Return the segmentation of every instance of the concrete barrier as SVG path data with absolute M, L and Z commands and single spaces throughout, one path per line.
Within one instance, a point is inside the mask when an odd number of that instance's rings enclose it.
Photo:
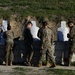
M 62 59 L 63 57 L 67 58 L 68 57 L 69 43 L 70 42 L 64 42 L 66 43 L 62 42 L 55 42 L 55 45 L 53 46 L 52 47 L 54 51 L 55 58 L 57 63 L 59 64 L 63 62 Z M 24 63 L 25 59 L 25 54 L 26 50 L 25 45 L 23 40 L 18 40 L 20 41 L 15 41 L 15 44 L 13 52 L 14 52 L 14 58 L 13 63 L 17 63 L 15 64 L 21 63 L 19 64 Z M 38 39 L 34 39 L 33 50 L 34 48 L 34 55 L 32 60 L 32 64 L 37 65 L 40 57 L 40 53 L 41 47 L 40 40 Z M 3 62 L 5 59 L 5 46 L 0 46 L 0 63 L 4 63 Z M 75 61 L 75 55 L 74 53 L 72 60 L 72 62 Z
M 68 62 L 68 57 L 70 44 L 67 40 L 67 42 L 60 42 L 56 41 L 55 44 L 55 54 L 54 52 L 56 61 L 57 64 L 62 64 L 64 61 L 64 63 Z
M 23 40 L 18 40 L 20 41 L 15 41 L 14 44 L 14 48 L 13 52 L 14 54 L 14 58 L 13 63 L 15 64 L 19 64 L 17 63 L 22 64 L 25 62 L 25 58 L 26 48 Z M 40 46 L 40 40 L 38 39 L 34 39 L 33 47 L 34 51 L 34 55 L 32 61 L 32 65 L 34 62 L 34 65 L 37 65 L 39 60 L 41 47 L 40 48 L 41 44 Z M 4 45 L 0 45 L 0 64 L 4 63 L 2 62 L 5 61 L 5 55 L 6 51 L 5 50 L 5 46 Z
M 0 64 L 2 64 L 5 59 L 5 46 L 4 45 L 0 45 Z

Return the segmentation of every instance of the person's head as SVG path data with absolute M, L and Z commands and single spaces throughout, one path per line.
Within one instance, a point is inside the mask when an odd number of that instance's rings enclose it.
M 26 27 L 30 29 L 32 26 L 33 25 L 32 22 L 28 21 L 30 22 L 28 22 Z
M 45 27 L 49 24 L 48 23 L 47 21 L 43 21 L 43 25 L 41 26 Z
M 68 23 L 68 27 L 73 27 L 74 26 L 74 22 L 73 21 L 69 21 Z

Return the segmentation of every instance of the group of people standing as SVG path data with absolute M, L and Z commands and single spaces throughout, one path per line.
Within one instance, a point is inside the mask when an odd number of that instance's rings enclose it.
M 41 28 L 39 29 L 38 34 L 39 39 L 40 37 L 41 43 L 41 47 L 42 51 L 40 52 L 41 56 L 40 54 L 40 59 L 37 66 L 40 67 L 42 66 L 42 61 L 45 53 L 47 55 L 46 62 L 46 66 L 51 67 L 56 67 L 55 59 L 54 56 L 52 48 L 51 48 L 54 41 L 54 34 L 51 28 L 48 27 L 48 22 L 46 21 L 44 21 Z M 26 52 L 25 65 L 30 66 L 31 66 L 31 60 L 33 56 L 34 52 L 33 47 L 33 37 L 30 30 L 33 24 L 31 23 L 33 22 L 28 21 L 24 30 L 23 35 L 26 48 Z M 11 29 L 10 23 L 7 27 L 7 31 L 3 33 L 5 34 L 3 35 L 6 41 L 5 43 L 6 47 L 6 66 L 10 65 L 11 67 L 13 59 L 13 54 L 14 42 L 13 38 L 14 40 L 14 34 L 12 30 Z M 75 50 L 75 27 L 73 22 L 71 21 L 68 22 L 69 30 L 70 28 L 69 34 L 67 34 L 68 39 L 69 37 L 70 44 L 70 48 L 68 56 L 68 67 L 70 65 L 73 53 Z
M 52 63 L 50 67 L 55 67 L 56 66 L 55 61 L 53 54 L 53 52 L 51 46 L 53 42 L 53 35 L 54 37 L 52 30 L 46 26 L 49 24 L 45 21 L 44 20 L 42 27 L 39 29 L 38 34 L 39 39 L 40 37 L 41 43 L 41 47 L 42 49 L 40 58 L 39 62 L 37 66 L 40 67 L 42 66 L 42 60 L 44 56 L 44 54 L 47 54 L 47 60 L 46 64 L 48 67 L 50 60 L 51 62 Z M 33 24 L 30 22 L 28 22 L 26 28 L 25 28 L 23 36 L 24 36 L 24 40 L 26 45 L 26 51 L 27 49 L 26 54 L 26 59 L 25 64 L 27 65 L 31 65 L 31 63 L 30 63 L 34 53 L 33 48 L 33 38 L 31 34 L 30 29 L 31 28 Z
M 55 67 L 56 66 L 55 61 L 52 50 L 51 46 L 54 40 L 53 39 L 53 35 L 54 37 L 52 30 L 46 26 L 48 25 L 47 21 L 44 21 L 42 27 L 39 29 L 38 34 L 39 39 L 40 37 L 41 42 L 41 46 L 42 50 L 40 54 L 41 54 L 39 62 L 37 66 L 40 67 L 42 66 L 42 61 L 44 54 L 47 54 L 47 60 L 46 64 L 48 67 L 50 61 L 51 63 L 51 67 Z M 24 41 L 26 49 L 26 53 L 25 57 L 26 55 L 25 62 L 24 61 L 25 65 L 30 66 L 31 66 L 31 61 L 34 53 L 33 46 L 33 37 L 30 30 L 33 24 L 31 23 L 33 22 L 28 21 L 25 28 L 23 33 Z M 11 66 L 12 66 L 13 56 L 14 42 L 14 34 L 12 30 L 11 31 L 11 26 L 12 25 L 8 24 L 7 29 L 8 30 L 4 32 L 3 36 L 6 41 L 5 40 L 6 52 L 6 66 L 10 65 Z

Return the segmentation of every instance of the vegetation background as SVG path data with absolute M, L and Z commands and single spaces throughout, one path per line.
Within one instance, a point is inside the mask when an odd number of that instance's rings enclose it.
M 75 0 L 0 0 L 0 19 L 2 19 L 4 17 L 8 19 L 9 21 L 12 17 L 13 21 L 11 21 L 11 25 L 13 26 L 13 30 L 17 31 L 16 32 L 15 36 L 17 35 L 21 35 L 20 32 L 22 33 L 24 27 L 22 26 L 24 25 L 26 20 L 30 19 L 29 20 L 32 18 L 29 19 L 29 15 L 30 16 L 37 21 L 39 22 L 36 24 L 39 26 L 41 25 L 39 24 L 38 23 L 40 23 L 42 20 L 47 19 L 50 21 L 54 21 L 48 24 L 51 24 L 53 26 L 52 30 L 54 27 L 54 32 L 57 32 L 55 31 L 60 24 L 58 23 L 62 20 L 67 20 L 65 21 L 71 20 L 75 21 Z M 15 25 L 14 21 L 18 21 L 17 22 Z M 1 25 L 1 21 L 0 23 Z
M 58 18 L 62 19 L 61 18 L 62 16 L 66 18 L 67 19 L 68 19 L 75 16 L 75 0 L 0 0 L 0 17 L 7 16 L 11 16 L 9 15 L 14 14 L 19 15 L 18 18 L 21 19 L 25 17 L 26 16 L 30 15 L 34 16 L 38 18 L 39 16 L 39 18 L 42 17 L 47 17 L 52 20 L 54 20 Z

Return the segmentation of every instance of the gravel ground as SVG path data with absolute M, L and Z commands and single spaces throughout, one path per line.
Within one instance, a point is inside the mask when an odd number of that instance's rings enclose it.
M 48 73 L 46 70 L 49 68 L 44 66 L 39 68 L 38 67 L 34 67 L 22 66 L 2 66 L 1 64 L 0 69 L 0 75 L 48 75 Z M 55 68 L 53 69 L 63 69 L 68 70 L 66 69 L 71 70 L 75 70 L 75 67 L 71 66 L 71 67 L 62 66 L 58 66 Z M 54 74 L 52 71 L 49 75 L 55 75 L 57 74 Z

